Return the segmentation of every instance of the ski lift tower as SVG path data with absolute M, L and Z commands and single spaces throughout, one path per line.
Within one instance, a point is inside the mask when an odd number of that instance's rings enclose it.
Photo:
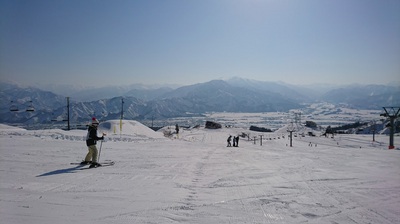
M 400 117 L 399 111 L 400 113 L 400 107 L 383 107 L 383 108 L 385 112 L 386 113 L 380 114 L 380 116 L 387 117 L 390 119 L 390 134 L 389 149 L 394 149 L 394 142 L 395 124 L 395 120 Z
M 293 135 L 292 133 L 296 131 L 296 129 L 293 124 L 293 122 L 292 122 L 288 125 L 287 130 L 290 134 L 289 136 L 290 140 L 290 147 L 292 147 L 292 143 Z
M 295 112 L 294 115 L 294 119 L 297 129 L 300 130 L 301 128 L 301 112 Z

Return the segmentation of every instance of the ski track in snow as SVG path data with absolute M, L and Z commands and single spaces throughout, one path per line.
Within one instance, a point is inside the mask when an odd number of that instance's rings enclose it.
M 202 129 L 184 130 L 170 139 L 148 138 L 144 135 L 128 136 L 111 136 L 102 144 L 101 161 L 115 161 L 115 165 L 97 169 L 79 170 L 82 166 L 68 164 L 82 160 L 87 151 L 83 138 L 85 131 L 66 132 L 59 130 L 30 131 L 1 127 L 0 132 L 0 193 L 0 209 L 1 223 L 149 223 L 380 223 L 400 223 L 400 175 L 400 150 L 387 150 L 388 136 L 377 136 L 377 142 L 372 144 L 369 136 L 357 135 L 339 135 L 334 138 L 316 137 L 298 137 L 293 140 L 294 147 L 288 147 L 288 138 L 277 138 L 281 133 L 264 141 L 262 145 L 240 138 L 239 147 L 226 147 L 226 137 L 240 133 L 241 129 L 206 130 Z

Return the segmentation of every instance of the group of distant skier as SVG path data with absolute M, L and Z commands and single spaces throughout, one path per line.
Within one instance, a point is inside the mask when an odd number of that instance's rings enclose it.
M 233 147 L 238 147 L 239 141 L 239 136 L 233 136 Z M 231 140 L 232 142 L 232 135 L 230 135 L 227 140 L 227 147 L 232 147 Z

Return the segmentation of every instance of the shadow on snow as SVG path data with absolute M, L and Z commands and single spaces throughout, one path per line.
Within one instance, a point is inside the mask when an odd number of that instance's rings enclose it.
M 69 173 L 75 173 L 75 172 L 83 167 L 83 165 L 78 165 L 78 166 L 70 168 L 65 169 L 61 169 L 49 172 L 36 176 L 37 177 L 49 176 L 54 175 Z

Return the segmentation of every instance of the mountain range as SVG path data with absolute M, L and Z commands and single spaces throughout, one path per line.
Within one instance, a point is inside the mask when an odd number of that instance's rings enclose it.
M 70 102 L 69 107 L 70 120 L 72 123 L 87 122 L 93 116 L 103 119 L 117 119 L 121 117 L 121 113 L 123 109 L 123 118 L 139 120 L 148 119 L 165 119 L 179 117 L 201 116 L 207 112 L 270 112 L 274 111 L 286 112 L 292 109 L 302 108 L 304 103 L 309 103 L 320 101 L 336 104 L 344 104 L 349 107 L 361 109 L 382 109 L 382 106 L 400 106 L 400 86 L 376 85 L 366 85 L 332 86 L 328 88 L 296 86 L 283 83 L 259 81 L 239 78 L 234 78 L 227 80 L 216 80 L 176 88 L 168 86 L 150 87 L 138 84 L 127 86 L 121 86 L 94 88 L 69 91 Z M 49 91 L 42 90 L 34 87 L 21 87 L 15 84 L 1 82 L 0 87 L 0 119 L 0 123 L 48 124 L 57 120 L 61 121 L 67 119 L 67 103 L 66 96 Z M 24 109 L 31 106 L 35 108 L 35 112 L 28 112 Z M 19 107 L 19 111 L 10 111 L 10 107 Z

